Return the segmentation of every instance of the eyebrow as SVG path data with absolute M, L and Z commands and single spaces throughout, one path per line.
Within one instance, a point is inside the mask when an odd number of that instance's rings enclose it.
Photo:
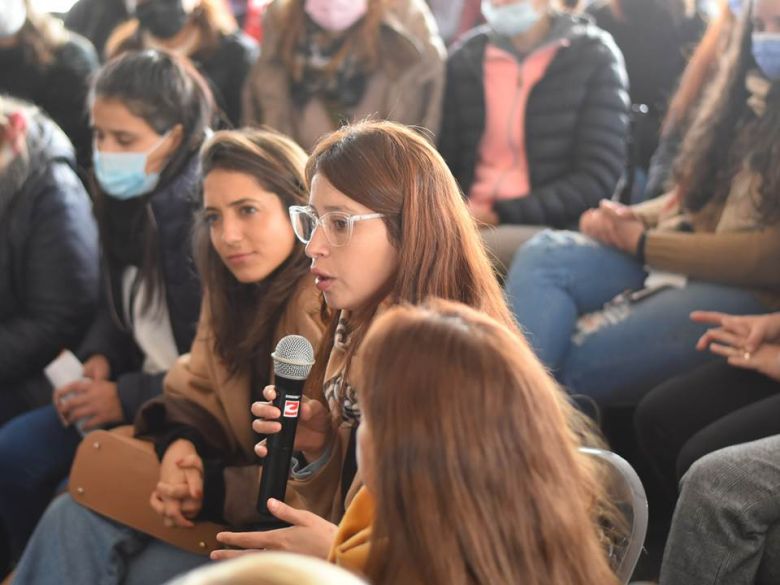
M 332 212 L 334 211 L 350 213 L 354 213 L 353 209 L 352 211 L 348 206 L 330 205 L 332 206 L 325 206 L 324 208 L 326 212 Z
M 138 136 L 135 132 L 119 129 L 111 129 L 101 128 L 93 124 L 90 125 L 90 130 L 92 133 L 99 132 L 117 137 L 129 138 L 134 139 L 138 138 Z
M 263 203 L 259 200 L 255 199 L 246 197 L 232 202 L 227 205 L 228 208 L 232 208 L 241 206 L 247 203 L 259 204 Z M 218 211 L 218 209 L 212 206 L 205 206 L 202 211 Z

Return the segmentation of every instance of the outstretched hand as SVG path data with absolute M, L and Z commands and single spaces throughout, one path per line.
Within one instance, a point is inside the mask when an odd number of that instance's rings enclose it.
M 271 497 L 267 503 L 268 510 L 277 518 L 290 524 L 290 527 L 263 532 L 222 532 L 217 535 L 217 540 L 224 545 L 237 548 L 242 550 L 223 549 L 212 551 L 211 556 L 212 560 L 222 560 L 261 550 L 275 550 L 293 552 L 321 558 L 327 558 L 338 527 L 311 512 L 296 509 Z

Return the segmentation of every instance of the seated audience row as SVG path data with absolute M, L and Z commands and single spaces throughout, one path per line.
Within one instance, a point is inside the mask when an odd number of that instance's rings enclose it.
M 570 391 L 590 395 L 602 404 L 635 404 L 654 385 L 705 362 L 707 356 L 695 350 L 696 340 L 705 332 L 702 325 L 688 320 L 688 314 L 695 309 L 744 314 L 764 313 L 777 306 L 780 283 L 775 267 L 780 260 L 780 232 L 778 210 L 779 177 L 773 156 L 778 134 L 777 101 L 774 90 L 778 57 L 766 46 L 762 27 L 772 27 L 780 11 L 778 0 L 757 0 L 733 31 L 733 38 L 683 140 L 668 194 L 632 208 L 605 200 L 598 209 L 586 212 L 580 219 L 580 232 L 543 232 L 517 253 L 506 286 L 518 319 L 541 358 Z
M 439 447 L 425 467 L 442 463 L 442 454 L 452 450 L 451 429 L 462 429 L 465 421 L 504 418 L 509 399 L 529 421 L 523 426 L 492 424 L 496 446 L 516 443 L 504 434 L 522 430 L 525 441 L 545 443 L 560 461 L 554 468 L 542 454 L 529 462 L 526 450 L 511 449 L 513 459 L 530 471 L 515 476 L 539 479 L 527 488 L 550 498 L 548 509 L 572 526 L 566 533 L 583 556 L 574 556 L 550 514 L 539 515 L 541 538 L 534 527 L 512 545 L 497 527 L 494 542 L 471 525 L 474 547 L 454 538 L 452 545 L 483 583 L 528 576 L 528 582 L 544 583 L 563 573 L 574 582 L 612 581 L 595 516 L 602 500 L 590 465 L 576 452 L 578 420 L 518 334 L 453 178 L 431 145 L 413 131 L 388 123 L 369 123 L 340 130 L 318 145 L 306 168 L 305 182 L 281 180 L 273 165 L 260 177 L 246 167 L 234 167 L 243 146 L 247 159 L 287 157 L 292 168 L 301 159 L 293 147 L 263 155 L 255 149 L 282 139 L 249 131 L 214 136 L 204 149 L 204 218 L 211 237 L 211 264 L 201 264 L 208 301 L 191 357 L 179 360 L 166 378 L 164 398 L 148 404 L 135 426 L 138 434 L 159 436 L 155 444 L 162 456 L 161 477 L 150 503 L 166 521 L 183 526 L 214 513 L 237 528 L 251 525 L 258 477 L 253 454 L 265 455 L 251 431 L 278 432 L 277 413 L 263 403 L 251 407 L 264 421 L 250 425 L 249 404 L 256 399 L 248 385 L 230 377 L 230 362 L 246 380 L 268 380 L 268 349 L 283 331 L 269 324 L 249 331 L 265 337 L 223 347 L 220 337 L 233 330 L 212 324 L 210 313 L 237 293 L 235 281 L 254 283 L 273 270 L 272 257 L 308 281 L 287 258 L 303 256 L 300 244 L 291 245 L 292 231 L 305 244 L 317 285 L 332 312 L 302 412 L 295 450 L 302 454 L 289 488 L 293 499 L 337 522 L 351 500 L 359 508 L 369 492 L 352 498 L 365 476 L 378 497 L 387 492 L 378 475 L 385 463 L 371 467 L 373 445 L 392 445 L 378 438 L 395 436 L 400 445 L 421 446 L 406 436 L 410 416 L 385 402 L 409 403 L 384 371 L 405 373 L 409 396 L 421 396 L 411 381 L 429 388 L 431 407 L 417 410 L 418 426 L 429 437 L 430 408 L 438 408 L 442 421 Z M 74 579 L 157 582 L 205 559 L 190 556 L 94 514 L 64 495 L 49 508 L 21 560 L 15 581 L 42 583 L 53 577 L 52 562 Z M 405 362 L 428 346 L 440 347 L 448 339 L 457 353 L 473 357 L 473 368 L 464 356 L 462 379 L 473 379 L 476 391 L 505 362 L 505 399 L 488 400 L 486 416 L 474 418 L 474 407 L 445 410 L 435 405 L 466 403 L 451 400 L 449 357 L 440 353 L 439 365 L 429 364 L 440 378 L 435 387 L 385 359 L 389 352 Z M 332 546 L 334 533 L 317 526 L 309 538 L 299 526 L 263 534 L 265 538 L 297 548 L 320 541 L 320 555 Z M 443 576 L 463 573 L 449 561 L 436 568 L 422 549 L 408 562 L 411 576 Z M 290 207 L 290 220 L 278 217 L 284 204 L 274 182 L 311 189 L 309 206 Z M 390 308 L 402 302 L 420 302 L 432 295 L 465 302 L 499 321 L 445 304 L 422 310 Z M 441 510 L 442 529 L 433 532 L 427 546 L 434 547 L 459 524 L 451 512 Z M 464 477 L 482 486 L 483 452 L 476 450 Z M 367 406 L 368 431 L 360 431 L 362 392 L 378 392 L 377 404 Z M 393 497 L 378 500 L 378 520 L 389 519 Z M 393 340 L 383 352 L 381 338 L 383 332 L 397 340 L 418 339 L 419 348 Z M 481 508 L 473 521 L 487 523 L 499 513 Z M 580 468 L 583 481 L 570 484 L 554 474 L 569 475 Z M 503 460 L 489 485 L 505 484 Z M 260 297 L 265 315 L 280 315 L 264 304 L 285 296 Z M 243 346 L 253 358 L 251 364 L 230 353 Z M 375 564 L 378 579 L 396 566 Z M 449 465 L 460 468 L 463 457 L 453 450 Z M 226 373 L 214 376 L 207 363 L 221 364 Z M 529 494 L 520 505 L 536 508 L 540 503 Z M 496 546 L 493 561 L 476 553 Z M 564 488 L 558 498 L 548 490 L 551 483 Z M 379 523 L 377 542 L 384 544 L 383 530 L 391 527 Z M 232 233 L 244 247 L 227 246 Z M 396 539 L 400 559 L 407 539 Z M 360 443 L 360 465 L 351 446 Z M 378 544 L 373 555 L 387 560 Z M 207 267 L 223 276 L 209 279 Z M 385 482 L 399 476 L 384 470 Z M 244 210 L 257 197 L 257 210 Z M 295 307 L 298 320 L 309 312 Z M 375 319 L 377 333 L 366 335 Z M 246 253 L 255 244 L 258 258 Z M 398 414 L 385 422 L 387 410 Z M 285 283 L 296 290 L 298 279 Z M 485 499 L 496 490 L 486 486 Z M 506 504 L 494 499 L 496 511 Z M 57 558 L 70 559 L 63 568 Z M 272 386 L 263 395 L 273 398 Z
M 88 330 L 84 321 L 77 337 L 68 339 L 73 332 L 55 321 L 53 334 L 41 326 L 39 334 L 52 348 L 31 359 L 12 355 L 11 346 L 34 350 L 32 342 L 20 345 L 19 332 L 6 353 L 14 365 L 42 368 L 63 346 L 78 347 L 76 354 L 84 362 L 83 379 L 53 391 L 46 385 L 34 406 L 41 406 L 0 427 L 0 516 L 15 555 L 19 555 L 55 490 L 67 475 L 81 436 L 75 426 L 86 431 L 133 420 L 142 403 L 160 393 L 164 374 L 192 344 L 200 303 L 200 287 L 192 262 L 189 241 L 195 199 L 201 188 L 198 152 L 212 119 L 212 100 L 205 81 L 186 63 L 159 52 L 132 53 L 105 66 L 95 80 L 90 98 L 92 123 L 95 129 L 94 212 L 100 232 L 102 284 L 97 311 Z M 87 239 L 93 225 L 85 195 L 79 190 L 75 195 L 83 197 L 83 213 L 69 229 L 94 248 L 88 258 L 66 256 L 74 234 L 50 240 L 57 234 L 43 219 L 37 229 L 48 229 L 41 243 L 57 254 L 50 263 L 43 257 L 39 266 L 48 279 L 29 292 L 26 302 L 37 300 L 41 314 L 50 295 L 58 301 L 49 312 L 74 319 L 83 305 L 82 321 L 89 318 L 97 294 L 98 264 L 95 241 Z M 61 231 L 68 229 L 67 215 L 48 219 Z M 54 265 L 73 282 L 55 280 Z M 80 293 L 72 309 L 61 306 Z M 24 311 L 18 301 L 9 305 L 10 310 Z M 22 409 L 2 413 L 6 420 Z M 82 292 L 88 283 L 90 296 Z

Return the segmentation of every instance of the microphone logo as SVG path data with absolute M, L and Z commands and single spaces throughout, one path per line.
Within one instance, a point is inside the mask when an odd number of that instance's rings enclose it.
M 285 401 L 283 412 L 283 417 L 290 418 L 294 418 L 298 416 L 298 413 L 300 404 L 300 400 L 289 400 L 289 399 Z

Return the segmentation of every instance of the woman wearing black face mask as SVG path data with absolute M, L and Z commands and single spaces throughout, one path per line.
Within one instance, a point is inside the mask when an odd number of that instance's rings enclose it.
M 257 56 L 257 45 L 253 40 L 238 30 L 237 24 L 222 0 L 139 0 L 136 7 L 135 18 L 117 27 L 106 43 L 106 57 L 110 59 L 125 51 L 149 48 L 169 51 L 189 58 L 208 80 L 217 102 L 231 124 L 238 124 L 241 112 L 241 92 L 247 72 Z

